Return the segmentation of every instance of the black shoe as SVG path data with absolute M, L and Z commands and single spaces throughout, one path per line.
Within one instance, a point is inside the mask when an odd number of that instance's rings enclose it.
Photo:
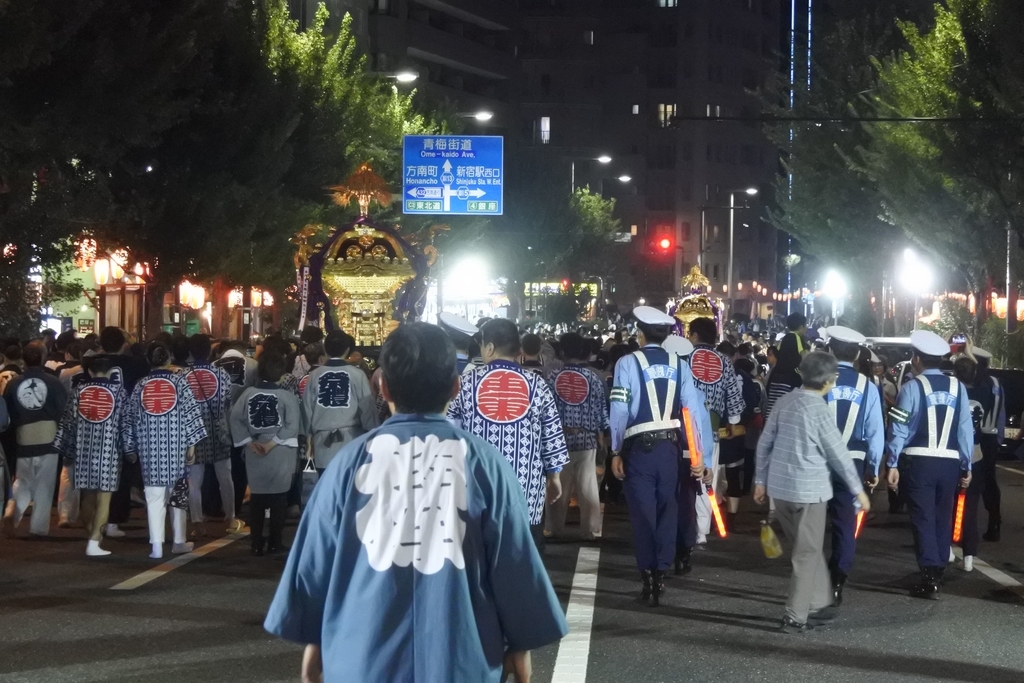
M 779 630 L 784 633 L 791 634 L 802 634 L 814 630 L 814 626 L 811 624 L 806 622 L 801 624 L 787 616 L 783 618 L 779 628 Z
M 253 540 L 251 546 L 252 554 L 258 557 L 264 556 L 265 542 L 263 538 L 258 538 Z
M 842 605 L 843 597 L 843 590 L 848 576 L 837 570 L 832 575 L 832 588 L 834 604 L 837 608 Z
M 643 583 L 640 598 L 641 602 L 646 602 L 650 597 L 652 592 L 651 579 L 651 571 L 641 571 L 641 578 Z
M 273 554 L 285 552 L 289 551 L 289 547 L 280 542 L 272 542 L 267 545 L 266 554 Z
M 677 551 L 675 561 L 675 576 L 683 576 L 688 574 L 692 571 L 691 558 L 691 548 L 686 548 L 680 551 Z
M 985 541 L 996 542 L 1000 542 L 1000 532 L 1001 522 L 990 522 L 987 530 L 982 537 Z
M 911 589 L 910 594 L 913 597 L 925 599 L 938 600 L 940 575 L 934 568 L 926 568 L 921 570 L 921 581 Z
M 652 606 L 656 607 L 659 606 L 660 597 L 665 591 L 665 581 L 666 571 L 655 571 L 652 583 Z
M 814 625 L 822 625 L 830 623 L 838 617 L 839 613 L 839 609 L 837 605 L 834 604 L 810 613 L 808 614 L 808 622 Z

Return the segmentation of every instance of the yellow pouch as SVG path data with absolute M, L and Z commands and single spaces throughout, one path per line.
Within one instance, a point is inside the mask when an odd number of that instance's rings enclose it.
M 780 542 L 776 534 L 766 519 L 761 522 L 761 531 L 760 536 L 762 548 L 767 559 L 777 559 L 784 553 Z

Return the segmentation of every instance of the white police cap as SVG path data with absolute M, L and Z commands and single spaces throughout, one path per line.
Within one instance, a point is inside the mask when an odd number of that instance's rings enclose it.
M 452 330 L 458 332 L 471 336 L 475 335 L 480 330 L 468 320 L 459 316 L 445 312 L 439 314 L 439 324 Z
M 676 320 L 665 313 L 655 308 L 648 306 L 639 306 L 633 309 L 633 316 L 640 322 L 645 324 L 662 326 L 675 324 Z
M 985 359 L 989 360 L 993 359 L 993 354 L 982 348 L 978 347 L 973 347 L 972 352 L 975 357 L 981 359 Z
M 912 347 L 919 352 L 928 356 L 941 357 L 950 353 L 951 349 L 950 345 L 941 337 L 935 333 L 930 331 L 919 330 L 912 333 L 910 338 Z
M 828 339 L 853 344 L 862 344 L 866 342 L 866 337 L 860 333 L 850 328 L 843 326 L 833 326 L 826 329 Z
M 779 342 L 783 341 L 786 336 L 786 332 L 779 332 L 776 336 L 775 340 L 777 341 L 775 342 Z
M 829 335 L 828 328 L 820 327 L 816 332 L 817 335 L 816 340 L 819 339 L 823 341 L 828 341 Z
M 662 347 L 667 351 L 673 352 L 677 355 L 685 357 L 690 356 L 694 350 L 693 344 L 685 338 L 678 335 L 671 335 L 663 342 Z

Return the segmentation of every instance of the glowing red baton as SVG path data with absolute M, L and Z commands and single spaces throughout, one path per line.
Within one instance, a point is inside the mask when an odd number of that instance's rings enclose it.
M 699 467 L 703 470 L 703 455 L 698 447 L 691 414 L 688 408 L 683 408 L 682 415 L 690 456 L 691 468 L 695 469 Z M 727 533 L 724 521 L 712 487 L 708 485 L 706 489 L 715 523 L 720 537 L 725 538 Z
M 863 525 L 866 515 L 865 511 L 863 509 L 858 512 L 856 518 L 855 535 L 855 539 L 859 538 Z
M 963 526 L 963 520 L 965 508 L 966 490 L 962 489 L 958 495 L 953 531 L 953 542 L 957 543 L 961 542 Z

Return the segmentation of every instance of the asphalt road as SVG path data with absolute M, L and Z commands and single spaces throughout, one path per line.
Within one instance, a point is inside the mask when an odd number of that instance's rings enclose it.
M 1001 543 L 983 543 L 981 553 L 1007 588 L 977 569 L 971 575 L 951 567 L 940 602 L 914 600 L 905 594 L 915 572 L 908 518 L 880 512 L 868 520 L 840 619 L 832 627 L 804 635 L 782 635 L 775 630 L 787 589 L 788 562 L 763 558 L 756 533 L 761 515 L 750 506 L 739 517 L 739 533 L 724 540 L 712 539 L 708 549 L 695 555 L 693 574 L 671 579 L 660 609 L 640 605 L 625 509 L 608 507 L 603 542 L 593 546 L 601 551 L 585 679 L 561 673 L 554 683 L 648 683 L 703 680 L 856 683 L 967 681 L 979 683 L 1024 682 L 1024 524 L 1024 471 L 1002 471 L 1004 529 Z M 54 530 L 54 539 L 0 541 L 0 682 L 60 682 L 297 681 L 301 649 L 268 636 L 260 626 L 285 559 L 251 557 L 245 541 L 232 542 L 131 591 L 110 589 L 152 568 L 141 509 L 130 526 L 128 538 L 105 543 L 117 554 L 99 561 L 85 558 L 81 531 Z M 549 544 L 546 561 L 563 604 L 568 603 L 581 544 Z M 558 645 L 535 653 L 535 681 L 553 681 Z

